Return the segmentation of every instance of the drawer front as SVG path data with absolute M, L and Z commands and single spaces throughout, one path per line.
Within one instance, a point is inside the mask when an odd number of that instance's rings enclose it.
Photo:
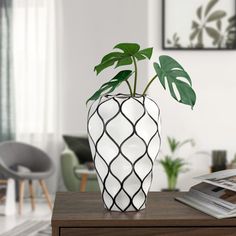
M 221 227 L 223 228 L 217 227 L 190 227 L 186 228 L 182 227 L 175 227 L 165 228 L 160 227 L 156 228 L 60 228 L 60 236 L 184 236 L 200 236 L 198 235 L 205 236 L 203 235 L 210 236 L 236 236 L 236 227 Z

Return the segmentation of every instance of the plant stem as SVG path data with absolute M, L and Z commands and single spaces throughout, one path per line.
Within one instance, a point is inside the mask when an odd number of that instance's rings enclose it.
M 132 89 L 130 84 L 126 79 L 125 83 L 126 82 L 129 88 L 130 94 L 132 97 Z
M 137 71 L 138 73 L 137 69 L 137 65 L 136 60 L 134 56 L 132 56 L 132 57 L 134 64 L 135 71 L 134 86 L 133 91 L 133 95 L 134 97 L 136 93 L 137 81 Z
M 157 75 L 155 75 L 148 83 L 143 92 L 142 95 L 145 95 L 148 89 L 152 82 L 156 79 Z
M 169 176 L 168 177 L 168 189 L 171 190 L 175 190 L 177 181 L 177 176 L 173 175 Z

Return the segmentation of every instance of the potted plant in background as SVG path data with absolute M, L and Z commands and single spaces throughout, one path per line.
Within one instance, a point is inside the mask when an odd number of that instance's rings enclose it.
M 89 98 L 87 102 L 94 101 L 91 106 L 88 112 L 88 121 L 87 126 L 90 145 L 101 191 L 104 205 L 108 210 L 119 211 L 137 211 L 145 208 L 147 194 L 151 184 L 152 178 L 153 163 L 158 154 L 160 145 L 160 136 L 159 132 L 160 126 L 160 111 L 158 106 L 155 101 L 146 95 L 148 89 L 153 82 L 158 80 L 165 90 L 168 85 L 171 96 L 180 103 L 188 105 L 193 108 L 196 100 L 196 96 L 192 87 L 192 83 L 189 75 L 179 63 L 171 57 L 164 55 L 159 57 L 159 61 L 153 64 L 155 72 L 153 76 L 147 84 L 142 93 L 137 93 L 138 73 L 138 69 L 137 62 L 151 59 L 153 48 L 140 49 L 139 45 L 135 43 L 120 43 L 115 46 L 113 51 L 104 56 L 99 64 L 95 67 L 95 71 L 99 74 L 108 67 L 115 66 L 116 69 L 122 66 L 128 66 L 132 65 L 132 69 L 119 71 L 114 77 L 104 84 Z M 128 94 L 111 94 L 121 83 L 127 83 Z
M 185 145 L 190 144 L 192 145 L 190 146 L 194 146 L 194 142 L 192 139 L 188 139 L 181 142 L 176 140 L 175 138 L 167 137 L 169 148 L 171 153 L 170 155 L 166 155 L 163 159 L 159 161 L 160 163 L 164 169 L 167 178 L 168 188 L 166 189 L 161 190 L 164 191 L 179 191 L 176 188 L 178 177 L 180 173 L 185 172 L 187 171 L 186 167 L 187 163 L 185 162 L 183 158 L 177 157 L 176 156 L 177 151 Z

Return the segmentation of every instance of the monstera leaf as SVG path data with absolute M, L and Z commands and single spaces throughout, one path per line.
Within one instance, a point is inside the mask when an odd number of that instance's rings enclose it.
M 152 55 L 153 48 L 148 48 L 141 50 L 139 45 L 135 43 L 120 43 L 115 46 L 114 49 L 119 49 L 120 51 L 111 52 L 103 57 L 100 64 L 96 65 L 94 69 L 96 72 L 98 74 L 105 69 L 115 64 L 115 67 L 118 67 L 132 64 L 134 59 L 134 58 L 138 60 L 150 59 Z
M 156 63 L 154 63 L 154 68 L 161 83 L 165 90 L 166 88 L 166 82 L 167 82 L 171 96 L 176 100 L 181 103 L 188 105 L 189 105 L 193 108 L 195 104 L 196 99 L 196 95 L 193 89 L 192 88 L 192 83 L 190 78 L 188 74 L 178 62 L 172 58 L 164 55 L 159 57 L 160 64 Z M 176 92 L 175 88 L 177 89 L 178 93 Z M 178 78 L 182 78 L 181 80 Z M 182 80 L 185 79 L 185 81 Z
M 125 81 L 131 76 L 133 72 L 130 70 L 123 70 L 125 71 L 120 71 L 116 76 L 106 83 L 105 83 L 100 87 L 98 91 L 97 91 L 88 99 L 86 103 L 87 103 L 92 100 L 96 100 L 101 96 L 107 93 L 110 93 L 114 91 L 121 83 Z

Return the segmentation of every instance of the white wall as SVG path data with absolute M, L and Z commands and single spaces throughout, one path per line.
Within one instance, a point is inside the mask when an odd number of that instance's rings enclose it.
M 102 72 L 97 78 L 93 69 L 100 61 L 103 55 L 109 52 L 118 42 L 138 42 L 145 47 L 147 44 L 147 6 L 146 1 L 128 0 L 101 0 L 97 1 L 91 0 L 62 0 L 63 4 L 63 40 L 62 71 L 63 75 L 62 94 L 62 129 L 63 133 L 72 134 L 84 134 L 86 131 L 86 118 L 87 112 L 85 103 L 88 98 L 107 80 L 112 78 L 115 74 L 114 69 Z M 142 83 L 146 80 L 147 68 L 145 64 L 140 73 L 140 75 L 143 79 Z M 124 87 L 120 89 L 124 92 L 128 90 Z
M 236 75 L 235 71 L 236 65 L 236 51 L 217 51 L 213 52 L 205 51 L 161 51 L 161 1 L 148 0 L 149 17 L 148 26 L 149 32 L 148 36 L 149 40 L 149 44 L 155 46 L 155 52 L 152 59 L 157 61 L 160 54 L 167 54 L 177 59 L 189 73 L 193 81 L 193 85 L 197 95 L 197 102 L 193 112 L 189 107 L 179 104 L 172 99 L 168 92 L 165 92 L 157 82 L 150 90 L 150 95 L 154 97 L 159 104 L 162 115 L 162 131 L 163 143 L 162 150 L 165 154 L 168 150 L 166 146 L 166 135 L 173 136 L 181 140 L 188 138 L 194 138 L 196 145 L 193 152 L 204 151 L 210 152 L 213 149 L 226 149 L 228 152 L 228 157 L 231 159 L 236 151 L 236 111 L 235 107 L 236 97 Z M 206 173 L 209 169 L 210 159 L 207 155 L 194 154 L 190 148 L 186 148 L 182 153 L 190 163 L 190 167 L 191 171 L 180 176 L 179 187 L 186 189 L 192 184 L 191 177 L 199 174 Z M 160 175 L 156 183 L 154 182 L 153 188 L 161 188 L 165 182 L 160 180 L 164 180 L 164 176 Z M 149 69 L 149 74 L 153 73 L 152 64 Z M 157 174 L 161 171 L 158 167 Z
M 166 51 L 161 51 L 161 0 L 101 0 L 97 1 L 91 0 L 63 0 L 64 30 L 63 37 L 62 66 L 62 75 L 63 79 L 62 88 L 62 132 L 69 134 L 84 134 L 86 130 L 86 110 L 85 101 L 100 85 L 115 73 L 111 70 L 96 77 L 93 68 L 99 61 L 102 55 L 107 52 L 118 42 L 132 41 L 140 43 L 143 47 L 154 46 L 155 50 L 152 60 L 156 60 L 160 54 L 169 54 L 182 63 L 191 76 L 197 95 L 197 103 L 193 111 L 188 107 L 177 103 L 161 87 L 157 82 L 150 91 L 150 95 L 154 97 L 160 106 L 162 114 L 162 154 L 168 151 L 166 145 L 166 135 L 173 136 L 181 140 L 187 138 L 194 138 L 197 144 L 194 149 L 188 147 L 179 154 L 185 156 L 191 170 L 180 177 L 178 186 L 182 189 L 186 189 L 193 184 L 191 177 L 208 172 L 211 159 L 206 155 L 192 153 L 200 151 L 210 151 L 214 149 L 227 149 L 230 158 L 236 151 L 234 140 L 236 140 L 236 113 L 234 103 L 236 99 L 236 85 L 235 66 L 236 52 L 232 51 L 224 52 L 214 52 L 204 51 L 200 52 Z M 161 168 L 156 167 L 152 189 L 157 190 L 166 186 L 165 177 Z M 147 73 L 145 66 L 141 72 L 142 85 L 147 82 Z M 150 65 L 149 74 L 153 72 Z

